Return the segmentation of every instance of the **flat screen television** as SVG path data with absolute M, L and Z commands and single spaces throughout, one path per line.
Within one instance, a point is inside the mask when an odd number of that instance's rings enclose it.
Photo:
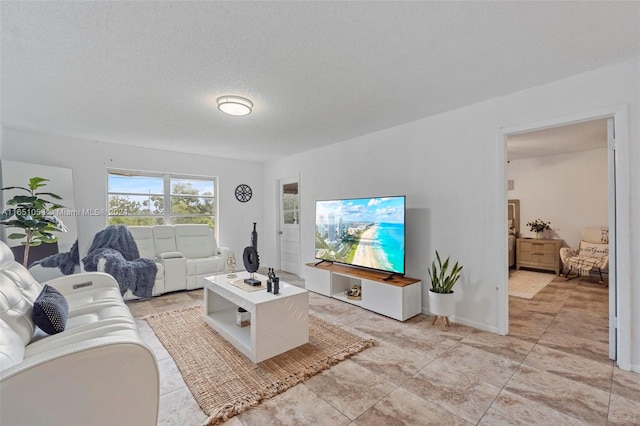
M 315 255 L 316 259 L 384 271 L 394 274 L 404 275 L 405 267 L 405 221 L 406 201 L 405 196 L 393 196 L 389 197 L 380 197 L 326 200 L 316 201 L 315 242 Z

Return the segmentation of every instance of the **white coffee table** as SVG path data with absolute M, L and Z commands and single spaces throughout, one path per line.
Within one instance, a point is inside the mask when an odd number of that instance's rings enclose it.
M 309 342 L 308 303 L 308 291 L 304 289 L 280 281 L 280 293 L 275 295 L 264 290 L 248 292 L 228 282 L 249 277 L 248 272 L 238 272 L 236 278 L 227 278 L 225 274 L 207 277 L 204 280 L 204 299 L 205 319 L 210 326 L 253 362 L 257 363 Z M 243 308 L 251 314 L 251 325 L 244 327 L 238 326 L 236 320 L 238 306 Z M 255 275 L 258 279 L 266 280 L 265 276 Z

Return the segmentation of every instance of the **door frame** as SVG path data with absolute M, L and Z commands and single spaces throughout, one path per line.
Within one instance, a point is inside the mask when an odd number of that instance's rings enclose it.
M 555 117 L 540 121 L 515 126 L 499 127 L 497 136 L 498 182 L 497 200 L 498 206 L 506 206 L 508 198 L 507 187 L 507 140 L 509 136 L 554 127 L 605 118 L 614 118 L 614 123 L 616 156 L 614 173 L 616 198 L 615 203 L 615 217 L 609 217 L 609 224 L 615 220 L 615 234 L 610 236 L 615 247 L 616 257 L 614 266 L 610 264 L 610 268 L 615 267 L 615 283 L 609 285 L 609 315 L 612 319 L 617 312 L 617 338 L 613 349 L 617 364 L 621 369 L 631 371 L 631 287 L 630 264 L 630 206 L 628 194 L 630 194 L 629 180 L 629 158 L 628 141 L 629 137 L 628 104 L 621 104 L 588 111 Z M 498 317 L 498 333 L 504 335 L 508 334 L 509 315 L 508 306 L 507 209 L 500 207 L 498 211 L 497 229 L 498 241 L 505 242 L 498 244 L 496 267 L 502 272 L 498 277 L 497 295 Z M 608 180 L 612 178 L 612 171 L 608 169 Z M 615 322 L 610 321 L 609 327 L 616 326 Z
M 281 253 L 281 225 L 282 209 L 280 196 L 281 186 L 283 181 L 292 179 L 296 181 L 298 185 L 298 197 L 299 212 L 300 214 L 302 200 L 301 199 L 301 195 L 300 172 L 279 176 L 275 178 L 276 184 L 276 212 L 277 210 L 275 227 L 276 231 L 276 261 L 277 269 L 280 270 L 282 265 Z M 298 240 L 300 241 L 298 250 L 299 268 L 300 274 L 302 274 L 301 249 L 302 242 L 301 239 L 301 214 L 298 218 Z

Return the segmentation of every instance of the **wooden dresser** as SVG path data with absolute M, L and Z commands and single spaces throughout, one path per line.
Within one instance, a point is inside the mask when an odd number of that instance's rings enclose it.
M 559 275 L 561 270 L 559 251 L 562 246 L 562 239 L 542 239 L 518 238 L 516 250 L 516 269 L 520 269 L 521 267 L 525 267 L 555 271 L 556 275 Z

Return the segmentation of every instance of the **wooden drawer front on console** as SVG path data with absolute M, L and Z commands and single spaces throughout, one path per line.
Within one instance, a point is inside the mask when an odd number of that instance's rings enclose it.
M 558 275 L 560 271 L 560 264 L 559 251 L 563 241 L 559 239 L 535 240 L 537 239 L 517 239 L 516 262 L 516 268 L 525 267 L 552 270 Z
M 522 251 L 520 254 L 520 263 L 530 262 L 529 263 L 533 262 L 538 264 L 543 265 L 555 266 L 556 262 L 556 255 L 552 253 L 536 252 L 532 252 Z
M 556 250 L 556 245 L 554 242 L 532 241 L 520 241 L 520 249 L 524 252 L 529 252 L 539 254 L 550 254 L 555 256 Z

